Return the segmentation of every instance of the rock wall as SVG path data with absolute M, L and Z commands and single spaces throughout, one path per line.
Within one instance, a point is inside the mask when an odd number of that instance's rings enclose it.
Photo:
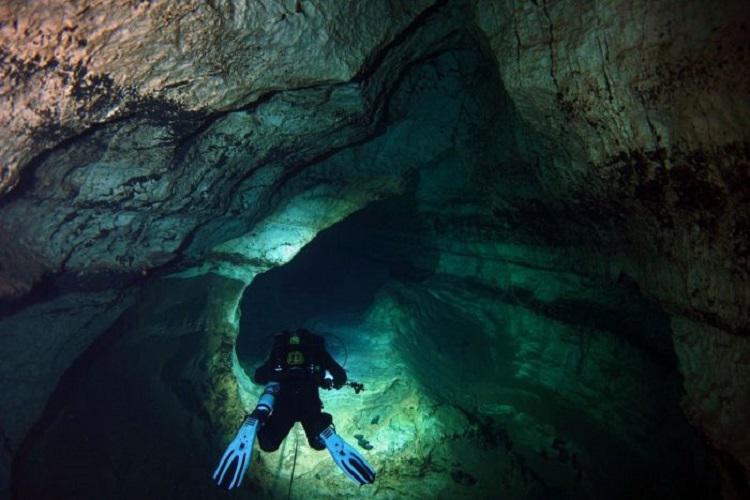
M 540 181 L 555 201 L 585 209 L 587 204 L 601 204 L 623 218 L 622 230 L 644 269 L 641 278 L 644 288 L 677 311 L 736 333 L 747 333 L 747 214 L 748 136 L 750 75 L 741 61 L 749 47 L 746 34 L 748 14 L 743 2 L 729 2 L 714 10 L 700 3 L 665 2 L 602 2 L 582 4 L 561 2 L 511 2 L 478 5 L 476 18 L 489 37 L 505 86 L 525 127 L 520 142 L 524 156 L 536 168 Z
M 69 75 L 55 76 L 63 65 L 53 64 L 10 87 L 1 104 L 7 107 L 5 132 L 18 135 L 20 140 L 3 140 L 5 147 L 24 151 L 28 158 L 22 162 L 9 151 L 2 162 L 28 166 L 25 182 L 2 200 L 0 263 L 0 298 L 22 297 L 45 277 L 67 275 L 73 283 L 125 281 L 186 254 L 199 258 L 205 249 L 247 232 L 262 215 L 273 210 L 271 199 L 280 186 L 306 166 L 342 148 L 378 133 L 391 93 L 409 64 L 449 47 L 460 46 L 465 35 L 460 9 L 408 9 L 380 6 L 338 6 L 341 11 L 327 9 L 318 16 L 305 11 L 306 2 L 298 2 L 297 21 L 288 21 L 284 3 L 259 4 L 226 2 L 184 9 L 191 15 L 161 26 L 159 15 L 171 10 L 166 3 L 127 7 L 128 16 L 111 5 L 104 17 L 98 15 L 95 7 L 74 13 L 74 7 L 30 5 L 5 13 L 12 21 L 2 25 L 9 59 L 30 60 L 57 47 L 57 36 L 42 36 L 45 30 L 64 29 L 45 17 L 93 31 L 111 22 L 129 29 L 111 28 L 118 36 L 81 47 L 82 55 L 94 50 L 87 74 L 106 75 L 94 66 L 126 68 L 112 59 L 139 59 L 144 51 L 165 67 L 146 74 L 158 81 L 184 65 L 183 57 L 200 66 L 202 59 L 182 45 L 189 43 L 169 31 L 190 20 L 203 28 L 189 31 L 206 50 L 231 54 L 234 77 L 222 71 L 209 86 L 198 71 L 184 86 L 168 87 L 167 96 L 138 79 L 139 71 L 125 71 L 118 84 L 153 93 L 129 106 L 129 111 L 101 120 L 89 111 L 76 112 L 64 140 L 46 132 L 33 147 L 25 134 L 15 129 L 40 121 L 11 112 L 13 106 L 34 115 L 34 106 L 53 107 L 70 97 L 40 90 L 38 85 L 70 80 Z M 302 57 L 281 49 L 277 41 L 288 35 L 299 50 L 308 50 L 294 36 L 307 29 L 322 36 L 308 49 L 324 61 L 309 57 L 292 72 L 273 57 L 279 49 L 291 58 Z M 357 66 L 337 80 L 325 61 L 346 46 L 344 61 L 359 57 Z M 262 85 L 260 81 L 280 79 L 257 69 L 239 71 L 255 57 L 264 60 L 288 79 Z M 49 128 L 67 131 L 65 117 L 39 111 Z M 250 47 L 238 49 L 219 35 L 225 29 Z M 337 28 L 340 19 L 357 19 L 368 26 Z M 299 77 L 308 63 L 326 78 Z M 248 25 L 258 22 L 274 34 L 262 37 Z M 96 94 L 79 97 L 86 106 L 98 100 Z M 44 29 L 18 28 L 25 23 L 43 23 Z M 363 21 L 372 17 L 371 8 L 380 13 L 377 22 Z M 36 33 L 41 39 L 36 43 L 22 38 Z M 281 24 L 269 23 L 265 16 L 278 16 Z M 219 16 L 213 25 L 201 16 Z M 9 179 L 18 177 L 15 167 L 10 167 Z M 337 31 L 336 37 L 323 36 L 327 31 Z M 239 25 L 230 29 L 227 18 Z M 235 95 L 225 103 L 219 98 Z M 170 48 L 175 43 L 184 53 Z M 223 87 L 216 82 L 228 79 Z M 12 63 L 5 70 L 15 71 Z
M 746 337 L 738 338 L 723 331 L 699 324 L 685 318 L 675 317 L 672 326 L 676 352 L 679 358 L 687 394 L 683 402 L 684 409 L 689 418 L 700 428 L 705 430 L 717 448 L 729 452 L 740 461 L 746 471 L 749 465 L 745 451 L 750 449 L 745 423 L 750 407 L 750 368 L 747 357 L 750 347 L 750 340 Z
M 6 360 L 0 367 L 0 383 L 3 389 L 0 399 L 0 438 L 3 444 L 2 462 L 7 469 L 14 451 L 18 450 L 28 431 L 41 414 L 49 397 L 62 375 L 76 358 L 132 303 L 131 289 L 120 294 L 113 291 L 102 293 L 70 293 L 27 308 L 17 314 L 0 320 L 0 349 Z M 0 476 L 0 491 L 7 489 L 8 470 Z
M 578 220 L 583 220 L 606 241 L 619 241 L 636 263 L 633 276 L 647 294 L 657 299 L 669 312 L 692 319 L 710 337 L 718 335 L 712 357 L 694 349 L 697 344 L 681 345 L 687 337 L 676 329 L 674 339 L 682 360 L 703 358 L 707 368 L 726 359 L 740 373 L 747 372 L 747 336 L 750 323 L 749 238 L 750 122 L 750 74 L 744 61 L 748 52 L 750 14 L 744 2 L 724 2 L 720 7 L 698 2 L 555 2 L 542 0 L 531 2 L 479 2 L 475 10 L 478 24 L 486 34 L 504 83 L 518 114 L 521 152 L 549 196 L 545 203 L 567 210 Z M 692 374 L 697 369 L 685 364 L 688 412 L 717 447 L 730 450 L 748 469 L 750 450 L 745 442 L 732 439 L 729 427 L 745 427 L 743 418 L 727 408 L 725 430 L 704 423 L 715 420 L 701 412 L 712 404 L 697 401 L 712 385 L 699 387 Z M 742 380 L 722 378 L 732 386 L 729 406 L 745 407 L 749 399 Z
M 163 112 L 194 112 L 199 116 L 243 107 L 274 91 L 348 81 L 363 70 L 379 49 L 389 44 L 431 1 L 421 1 L 400 5 L 379 1 L 362 4 L 341 3 L 323 8 L 311 1 L 283 1 L 147 2 L 111 1 L 77 5 L 53 0 L 42 2 L 10 2 L 0 8 L 0 59 L 2 63 L 2 119 L 0 192 L 5 193 L 18 182 L 21 170 L 39 153 L 96 125 L 121 119 L 146 106 L 165 119 Z
M 93 292 L 104 295 L 129 287 L 140 288 L 165 271 L 158 268 L 179 257 L 183 262 L 168 269 L 189 280 L 213 272 L 247 284 L 256 273 L 287 261 L 320 230 L 371 200 L 402 189 L 404 173 L 436 154 L 432 147 L 422 151 L 427 135 L 414 147 L 412 160 L 395 162 L 399 142 L 374 141 L 367 154 L 383 153 L 383 161 L 361 161 L 356 151 L 333 152 L 381 133 L 389 97 L 412 62 L 462 43 L 462 28 L 454 26 L 454 16 L 437 11 L 431 17 L 411 19 L 412 25 L 403 29 L 397 40 L 385 40 L 370 51 L 354 83 L 309 82 L 301 89 L 281 90 L 237 111 L 217 112 L 207 117 L 174 100 L 160 100 L 157 107 L 141 103 L 128 113 L 91 128 L 38 157 L 16 189 L 2 201 L 2 294 L 17 300 L 8 309 L 3 334 L 25 320 L 24 307 L 34 301 L 45 304 L 41 309 L 54 309 L 45 302 L 60 293 Z M 25 395 L 25 413 L 13 411 L 17 401 L 9 396 L 3 414 L 14 415 L 13 440 L 5 442 L 7 455 L 16 451 L 19 439 L 38 417 L 59 376 L 99 333 L 107 330 L 107 323 L 95 323 L 98 330 L 58 353 L 53 345 L 77 333 L 72 322 L 49 331 L 49 346 L 43 342 L 34 348 L 10 333 L 5 339 L 36 358 L 33 367 L 49 367 L 48 382 Z M 403 126 L 400 133 L 416 136 L 413 126 Z M 38 317 L 41 323 L 54 321 L 54 314 Z M 6 364 L 9 373 L 20 370 L 15 363 Z M 147 382 L 139 378 L 132 383 L 143 388 Z M 318 164 L 319 168 L 304 170 L 309 164 Z M 103 310 L 90 313 L 106 317 Z M 35 294 L 23 298 L 35 286 Z M 394 27 L 383 19 L 388 31 Z M 20 364 L 27 356 L 14 358 Z
M 7 302 L 0 325 L 2 351 L 23 351 L 3 367 L 0 392 L 13 395 L 11 374 L 22 373 L 40 382 L 25 394 L 25 413 L 13 411 L 16 398 L 1 399 L 3 458 L 7 459 L 40 412 L 57 379 L 129 303 L 115 301 L 168 272 L 193 281 L 211 273 L 244 285 L 258 272 L 286 262 L 319 231 L 372 200 L 413 187 L 415 168 L 422 169 L 419 196 L 436 225 L 474 228 L 468 246 L 427 247 L 422 255 L 428 267 L 452 274 L 459 268 L 491 289 L 512 276 L 496 258 L 607 284 L 635 284 L 674 317 L 673 338 L 686 386 L 685 412 L 715 446 L 750 471 L 750 444 L 735 433 L 744 427 L 750 293 L 747 286 L 750 222 L 748 122 L 747 9 L 739 0 L 717 6 L 675 1 L 520 2 L 342 2 L 330 7 L 303 1 L 107 2 L 82 7 L 60 2 L 16 2 L 0 7 L 0 193 L 0 297 Z M 434 80 L 451 79 L 451 70 L 433 63 L 437 53 L 467 48 L 492 60 L 492 68 L 467 77 L 491 84 L 474 88 L 483 98 L 450 99 L 444 107 L 421 105 L 414 97 Z M 470 184 L 480 187 L 473 205 L 464 207 L 453 195 L 428 186 L 457 178 L 443 158 L 459 147 L 468 151 L 463 160 Z M 511 290 L 536 290 L 522 299 L 527 306 L 548 307 L 555 293 L 539 275 Z M 71 303 L 70 321 L 44 332 L 36 344 L 19 342 L 25 332 L 56 321 Z M 437 71 L 426 80 L 406 78 L 408 71 L 424 63 Z M 445 122 L 446 110 L 458 110 L 457 127 Z M 411 278 L 423 277 L 416 265 L 402 270 Z M 223 358 L 215 362 L 228 375 L 231 365 Z
M 498 217 L 488 209 L 492 201 L 465 187 L 455 158 L 447 157 L 432 166 L 409 195 L 417 198 L 369 208 L 359 216 L 371 241 L 362 252 L 377 262 L 389 262 L 393 280 L 379 291 L 374 307 L 395 337 L 393 345 L 428 398 L 484 422 L 484 431 L 508 448 L 489 473 L 481 464 L 473 464 L 466 470 L 506 496 L 530 498 L 563 494 L 578 498 L 658 497 L 675 493 L 720 498 L 714 475 L 715 466 L 705 447 L 681 413 L 679 403 L 683 389 L 671 340 L 669 317 L 656 305 L 644 299 L 633 284 L 618 279 L 628 264 L 623 255 L 595 253 L 585 241 L 550 244 L 546 236 L 535 232 L 537 226 L 507 228 L 513 221 Z M 436 456 L 418 475 L 428 481 L 449 465 L 440 461 Z M 507 459 L 528 478 L 522 493 L 513 489 L 518 486 Z M 482 487 L 466 487 L 462 495 L 481 495 Z M 480 440 L 472 446 L 494 446 Z M 322 318 L 322 325 L 338 322 Z M 685 477 L 695 478 L 688 486 Z
M 231 363 L 237 320 L 235 307 L 244 287 L 244 282 L 211 274 L 190 279 L 159 279 L 142 289 L 135 302 L 78 360 L 62 379 L 44 414 L 15 455 L 12 495 L 16 498 L 78 498 L 115 497 L 126 492 L 145 498 L 168 494 L 176 498 L 211 497 L 217 491 L 209 480 L 213 457 L 210 448 L 219 447 L 224 433 L 242 419 L 243 412 Z

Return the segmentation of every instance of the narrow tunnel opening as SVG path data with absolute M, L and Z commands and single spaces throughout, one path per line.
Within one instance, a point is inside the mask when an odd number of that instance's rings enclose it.
M 322 232 L 289 263 L 257 276 L 244 294 L 241 307 L 240 333 L 236 346 L 239 359 L 249 373 L 251 364 L 262 362 L 272 344 L 272 336 L 279 332 L 304 327 L 317 332 L 324 332 L 329 341 L 328 349 L 347 366 L 349 350 L 341 340 L 345 336 L 351 342 L 356 342 L 358 336 L 353 332 L 371 306 L 378 291 L 392 277 L 389 263 L 370 259 L 364 250 L 369 238 L 360 222 L 364 213 L 358 213 L 331 228 Z

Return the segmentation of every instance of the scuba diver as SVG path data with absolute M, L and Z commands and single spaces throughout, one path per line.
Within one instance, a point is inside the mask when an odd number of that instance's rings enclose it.
M 256 434 L 261 449 L 266 452 L 275 451 L 296 422 L 301 422 L 310 446 L 317 450 L 328 449 L 336 465 L 351 479 L 361 485 L 375 482 L 375 471 L 361 455 L 335 432 L 331 415 L 322 411 L 323 406 L 318 393 L 318 387 L 339 389 L 346 385 L 352 385 L 358 393 L 363 385 L 347 381 L 346 372 L 331 356 L 326 350 L 323 338 L 304 329 L 293 332 L 285 331 L 275 336 L 273 346 L 267 360 L 255 370 L 253 381 L 259 384 L 265 384 L 265 389 L 252 413 L 246 417 L 235 438 L 228 446 L 213 475 L 215 483 L 228 489 L 239 486 L 250 464 Z M 326 377 L 326 371 L 332 375 L 332 379 Z

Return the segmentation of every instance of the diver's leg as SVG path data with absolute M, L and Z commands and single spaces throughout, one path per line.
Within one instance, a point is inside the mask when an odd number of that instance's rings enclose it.
M 239 486 L 250 464 L 252 456 L 252 451 L 258 429 L 270 416 L 275 405 L 276 396 L 281 386 L 275 382 L 270 382 L 266 387 L 253 412 L 245 418 L 234 440 L 230 443 L 213 474 L 213 478 L 217 485 L 230 489 Z
M 319 435 L 323 430 L 332 425 L 332 416 L 317 409 L 317 411 L 311 411 L 303 415 L 301 420 L 309 445 L 316 450 L 321 450 L 325 449 L 325 444 L 319 437 Z
M 285 404 L 279 407 L 258 432 L 258 442 L 261 449 L 266 452 L 271 452 L 277 450 L 284 439 L 291 429 L 295 422 L 293 414 Z

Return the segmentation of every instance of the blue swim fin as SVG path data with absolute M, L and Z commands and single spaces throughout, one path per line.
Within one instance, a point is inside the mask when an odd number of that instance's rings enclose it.
M 235 438 L 228 446 L 223 456 L 213 474 L 213 478 L 216 484 L 227 489 L 231 489 L 240 485 L 245 474 L 250 464 L 252 456 L 252 451 L 259 426 L 259 420 L 249 415 L 243 423 L 238 432 Z M 227 474 L 232 469 L 234 473 Z M 224 482 L 226 478 L 229 482 Z
M 258 429 L 263 425 L 272 412 L 276 395 L 280 389 L 280 384 L 276 382 L 270 382 L 266 387 L 255 409 L 243 422 L 235 438 L 228 446 L 213 474 L 213 479 L 219 486 L 230 490 L 240 485 L 245 474 L 249 467 L 252 457 L 252 453 Z
M 350 445 L 343 440 L 340 436 L 336 434 L 333 428 L 329 426 L 318 437 L 324 442 L 334 461 L 341 470 L 351 479 L 361 485 L 373 483 L 375 479 L 375 471 L 365 459 Z

